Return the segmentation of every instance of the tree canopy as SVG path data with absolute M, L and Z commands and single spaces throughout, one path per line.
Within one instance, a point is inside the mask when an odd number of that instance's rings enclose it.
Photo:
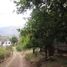
M 66 42 L 67 44 L 67 18 L 66 20 L 67 16 L 67 0 L 20 0 L 16 2 L 14 3 L 16 3 L 18 7 L 16 8 L 18 8 L 18 12 L 21 13 L 24 11 L 26 11 L 28 9 L 33 9 L 31 16 L 31 17 L 27 23 L 24 29 L 20 31 L 21 36 L 25 36 L 27 35 L 29 36 L 29 40 L 28 42 L 29 46 L 34 47 L 32 48 L 36 47 L 34 48 L 39 47 L 41 48 L 42 47 L 48 46 L 48 48 L 54 44 L 54 41 L 59 42 Z
M 18 41 L 17 37 L 14 36 L 10 39 L 13 44 L 17 43 Z

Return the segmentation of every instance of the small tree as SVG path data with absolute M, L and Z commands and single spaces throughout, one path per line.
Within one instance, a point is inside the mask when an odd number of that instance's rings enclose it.
M 14 44 L 16 44 L 18 40 L 17 37 L 13 36 L 11 39 L 11 42 Z

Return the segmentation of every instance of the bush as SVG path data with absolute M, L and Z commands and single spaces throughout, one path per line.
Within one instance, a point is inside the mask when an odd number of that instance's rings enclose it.
M 10 56 L 10 51 L 5 48 L 0 47 L 0 62 L 6 58 Z
M 6 54 L 6 52 L 4 48 L 0 48 L 0 61 L 2 58 L 3 60 Z
M 22 45 L 17 45 L 16 49 L 18 50 L 16 51 L 22 51 L 23 47 Z

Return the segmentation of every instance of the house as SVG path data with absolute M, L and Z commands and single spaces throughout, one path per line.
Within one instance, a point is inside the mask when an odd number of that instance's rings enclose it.
M 2 42 L 0 40 L 0 45 L 2 45 Z
M 12 44 L 10 40 L 1 41 L 3 40 L 0 41 L 0 46 L 3 46 L 4 47 L 12 45 Z
M 5 40 L 7 41 L 4 41 L 2 45 L 5 47 L 6 46 L 10 46 L 11 45 L 11 41 L 9 40 Z
M 0 37 L 0 46 L 3 46 L 4 47 L 12 45 L 12 44 L 9 38 L 5 37 Z

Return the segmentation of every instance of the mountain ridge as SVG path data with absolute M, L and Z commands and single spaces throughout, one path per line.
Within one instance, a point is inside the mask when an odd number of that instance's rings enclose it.
M 10 27 L 1 27 L 0 30 L 0 35 L 5 36 L 19 36 L 19 32 L 16 30 L 20 28 L 21 27 L 12 26 L 8 26 Z

